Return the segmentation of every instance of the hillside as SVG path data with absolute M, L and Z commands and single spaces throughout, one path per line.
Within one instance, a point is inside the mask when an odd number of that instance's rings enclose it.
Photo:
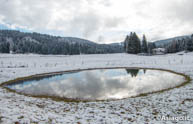
M 180 36 L 176 37 L 163 40 L 155 41 L 154 43 L 157 48 L 165 48 L 167 53 L 174 53 L 182 51 L 193 51 L 193 35 L 186 35 L 184 36 Z
M 154 41 L 154 42 L 157 48 L 158 47 L 163 47 L 172 42 L 173 41 L 185 39 L 190 38 L 190 35 L 187 35 L 183 36 L 179 36 L 171 38 L 160 40 Z
M 53 36 L 44 34 L 34 33 L 26 33 L 18 31 L 8 30 L 0 30 L 0 53 L 8 53 L 11 51 L 15 53 L 27 53 L 48 54 L 62 54 L 67 55 L 67 54 L 71 55 L 76 54 L 94 54 L 115 53 L 119 53 L 123 52 L 123 48 L 121 45 L 117 44 L 98 44 L 88 40 L 72 37 L 65 37 Z

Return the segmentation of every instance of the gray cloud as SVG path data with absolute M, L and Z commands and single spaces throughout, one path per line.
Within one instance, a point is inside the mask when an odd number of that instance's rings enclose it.
M 71 30 L 68 30 L 74 32 L 78 31 L 84 33 L 82 34 L 84 37 L 88 37 L 97 31 L 98 31 L 102 24 L 102 20 L 101 20 L 100 16 L 95 13 L 91 11 L 92 12 L 80 13 L 79 13 L 72 18 L 73 19 L 69 21 L 70 24 L 69 27 L 70 25 L 69 29 Z
M 25 27 L 32 30 L 39 31 L 44 31 L 48 30 L 48 32 L 50 32 L 49 30 L 56 30 L 63 31 L 65 35 L 77 36 L 81 37 L 88 38 L 103 28 L 109 28 L 118 26 L 120 19 L 107 16 L 104 16 L 100 14 L 94 9 L 90 7 L 86 6 L 86 2 L 90 5 L 94 5 L 98 3 L 102 4 L 105 6 L 109 6 L 110 2 L 109 1 L 103 2 L 100 0 L 96 0 L 98 1 L 91 2 L 87 0 L 67 0 L 61 1 L 55 0 L 57 1 L 47 0 L 35 0 L 31 1 L 23 0 L 13 0 L 5 1 L 7 0 L 4 0 L 0 1 L 0 15 L 4 18 L 0 18 L 1 20 L 0 22 L 4 22 L 4 24 L 9 24 L 14 25 L 20 27 Z
M 187 35 L 193 33 L 193 29 L 191 29 L 189 28 L 193 26 L 193 13 L 192 15 L 193 9 L 193 1 L 189 0 L 171 0 L 167 2 L 166 0 L 162 1 L 158 12 L 156 13 L 160 13 L 160 19 L 164 19 L 163 20 L 160 24 L 161 24 L 161 26 L 157 26 L 159 31 L 157 32 L 162 32 L 154 36 L 155 37 L 159 37 L 159 39 L 167 38 L 176 36 L 181 35 Z
M 100 0 L 99 3 L 100 4 L 101 4 L 108 7 L 112 5 L 112 2 L 109 0 Z
M 83 12 L 78 12 L 72 16 L 72 18 L 68 20 L 60 19 L 62 20 L 57 20 L 57 23 L 54 24 L 56 24 L 55 27 L 57 27 L 61 28 L 61 24 L 62 26 L 65 22 L 67 24 L 65 28 L 65 33 L 69 34 L 73 32 L 73 34 L 81 35 L 86 38 L 88 38 L 94 35 L 96 35 L 96 33 L 104 30 L 105 29 L 109 29 L 118 27 L 121 23 L 123 23 L 125 19 L 117 17 L 105 17 L 98 14 L 95 10 L 91 9 L 89 11 Z M 79 32 L 82 34 L 77 34 L 77 32 Z
M 113 28 L 119 26 L 119 24 L 124 23 L 125 19 L 123 18 L 112 17 L 110 18 L 106 18 L 105 22 L 105 26 L 108 28 Z
M 18 26 L 19 27 L 25 27 L 29 29 L 46 29 L 50 21 L 53 16 L 54 12 L 53 8 L 48 8 L 48 6 L 54 5 L 54 3 L 50 1 L 51 2 L 46 3 L 46 1 L 39 2 L 35 1 L 17 0 L 11 0 L 7 1 L 0 1 L 0 15 L 3 16 L 3 22 L 6 23 Z
M 192 15 L 193 9 L 193 1 L 189 0 L 175 0 L 177 1 L 172 1 L 171 4 L 167 5 L 166 8 L 167 13 L 166 13 L 169 19 L 170 18 L 171 18 L 179 20 L 183 22 L 185 21 L 186 23 L 186 21 L 191 22 L 193 21 L 193 13 Z
M 32 0 L 32 1 L 26 0 L 0 0 L 0 24 L 7 25 L 11 27 L 11 28 L 16 27 L 24 28 L 28 30 L 41 32 L 43 33 L 56 34 L 56 31 L 60 33 L 57 35 L 70 36 L 74 36 L 84 38 L 95 41 L 98 41 L 100 35 L 104 38 L 100 38 L 100 42 L 113 42 L 119 40 L 124 39 L 123 35 L 127 35 L 124 33 L 118 33 L 121 32 L 136 31 L 140 35 L 143 33 L 147 34 L 148 39 L 151 40 L 166 38 L 179 35 L 190 34 L 193 30 L 191 28 L 193 24 L 193 1 L 189 0 L 164 0 L 160 1 L 150 0 L 144 0 L 126 1 L 122 0 L 118 1 L 112 0 L 96 0 L 94 1 L 88 0 Z M 158 32 L 162 32 L 161 34 Z
M 152 41 L 168 38 L 177 36 L 182 35 L 187 35 L 193 33 L 193 29 L 189 28 L 193 26 L 193 13 L 192 15 L 193 9 L 193 1 L 189 0 L 169 0 L 171 1 L 165 0 L 159 1 L 147 0 L 149 1 L 138 0 L 138 2 L 136 2 L 134 7 L 137 7 L 137 9 L 134 9 L 135 14 L 137 14 L 133 17 L 138 16 L 139 19 L 144 20 L 139 24 L 141 24 L 138 28 L 139 33 L 140 31 L 146 34 L 149 40 Z

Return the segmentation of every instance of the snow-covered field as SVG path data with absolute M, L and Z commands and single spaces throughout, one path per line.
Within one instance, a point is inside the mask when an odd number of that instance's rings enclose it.
M 38 123 L 39 124 L 51 123 L 55 124 L 76 123 L 110 123 L 133 123 L 131 122 L 140 123 L 174 123 L 177 121 L 172 121 L 171 117 L 169 121 L 160 120 L 167 116 L 172 117 L 177 117 L 176 119 L 182 119 L 180 117 L 188 117 L 188 121 L 178 121 L 178 123 L 193 123 L 193 86 L 192 82 L 184 86 L 160 93 L 150 94 L 150 95 L 114 101 L 96 102 L 89 102 L 71 103 L 54 101 L 50 99 L 42 99 L 24 96 L 9 92 L 4 89 L 0 88 L 0 123 L 6 124 L 10 124 L 18 122 L 22 124 Z M 183 55 L 179 55 L 177 54 L 172 54 L 156 56 L 140 56 L 124 54 L 115 54 L 93 55 L 79 55 L 73 56 L 51 55 L 22 55 L 0 54 L 0 83 L 20 77 L 43 73 L 71 70 L 80 69 L 95 68 L 118 67 L 137 67 L 156 68 L 167 69 L 186 74 L 192 78 L 193 78 L 193 53 L 187 53 Z

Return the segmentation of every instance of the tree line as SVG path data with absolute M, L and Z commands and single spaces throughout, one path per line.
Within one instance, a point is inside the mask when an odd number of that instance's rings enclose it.
M 164 47 L 167 51 L 167 53 L 174 53 L 182 51 L 193 51 L 193 34 L 189 37 L 176 40 L 175 39 L 171 42 L 168 44 L 164 45 Z
M 124 51 L 127 53 L 134 54 L 143 53 L 147 53 L 152 54 L 153 51 L 152 50 L 156 48 L 158 48 L 158 46 L 156 46 L 155 42 L 150 42 L 148 43 L 145 35 L 143 35 L 142 40 L 141 40 L 135 32 L 131 32 L 130 35 L 127 35 L 124 42 Z M 163 46 L 160 47 L 163 48 L 164 48 L 166 53 L 174 53 L 182 51 L 193 51 L 193 34 L 189 37 L 188 37 L 180 39 L 172 39 L 174 40 L 168 43 Z
M 99 44 L 86 40 L 78 38 L 70 37 L 65 37 L 53 36 L 44 34 L 36 33 L 26 33 L 18 31 L 8 30 L 0 30 L 0 53 L 10 53 L 10 51 L 14 53 L 26 53 L 47 54 L 62 54 L 66 55 L 83 54 L 93 54 L 114 53 L 119 53 L 123 52 L 123 48 L 121 45 L 103 44 Z
M 148 43 L 145 35 L 143 35 L 142 40 L 142 42 L 136 33 L 135 32 L 131 32 L 130 35 L 127 35 L 124 42 L 124 49 L 126 53 L 136 54 L 141 53 L 152 53 L 152 49 L 156 48 L 155 44 L 153 43 Z
M 146 36 L 144 35 L 143 34 L 142 41 L 135 32 L 131 32 L 130 35 L 127 35 L 123 43 L 123 45 L 113 44 L 99 44 L 86 40 L 78 38 L 70 37 L 65 37 L 53 36 L 44 34 L 36 33 L 26 33 L 18 31 L 8 30 L 0 30 L 0 53 L 8 53 L 12 52 L 15 53 L 26 53 L 47 54 L 62 54 L 66 55 L 83 54 L 95 54 L 116 53 L 121 53 L 125 51 L 127 53 L 136 54 L 140 53 L 151 54 L 153 49 L 157 47 L 155 43 L 153 42 L 147 42 Z M 167 53 L 175 53 L 181 51 L 193 51 L 193 34 L 189 37 L 180 39 L 174 39 L 173 41 L 168 43 L 160 47 L 165 48 L 165 49 Z

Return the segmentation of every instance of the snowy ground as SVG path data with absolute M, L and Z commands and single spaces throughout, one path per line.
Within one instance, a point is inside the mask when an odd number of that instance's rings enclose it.
M 146 96 L 113 101 L 100 102 L 74 103 L 59 102 L 48 99 L 41 99 L 19 95 L 15 93 L 11 93 L 0 87 L 0 123 L 6 124 L 10 124 L 18 122 L 22 124 L 38 123 L 39 124 L 51 123 L 56 124 L 63 123 L 78 123 L 76 124 L 85 123 L 133 123 L 131 122 L 139 123 L 174 123 L 177 121 L 166 121 L 160 120 L 160 117 L 170 116 L 171 117 L 189 117 L 187 121 L 180 121 L 177 123 L 193 123 L 193 85 L 192 82 L 182 87 L 177 88 L 161 93 L 157 93 Z M 122 54 L 87 55 L 66 56 L 38 55 L 18 55 L 0 54 L 0 83 L 13 79 L 26 76 L 42 73 L 70 70 L 92 68 L 115 67 L 136 67 L 159 68 L 172 70 L 178 72 L 183 73 L 193 78 L 193 53 L 189 53 L 182 55 L 175 54 L 155 56 L 141 56 Z

